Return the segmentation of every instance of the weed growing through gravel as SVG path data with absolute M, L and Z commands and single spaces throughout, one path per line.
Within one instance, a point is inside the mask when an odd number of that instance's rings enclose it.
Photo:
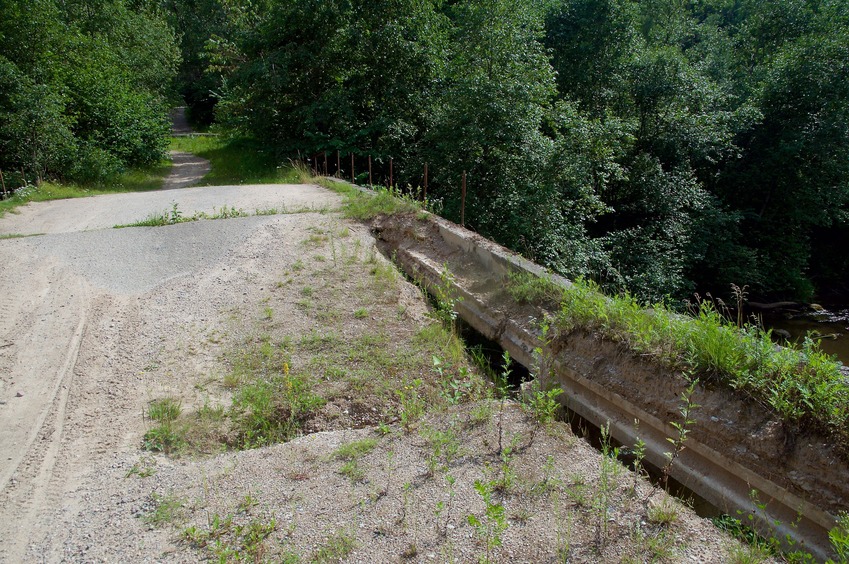
M 252 214 L 240 208 L 224 205 L 219 209 L 213 208 L 213 213 L 197 212 L 191 215 L 185 215 L 179 208 L 177 203 L 173 203 L 171 209 L 152 213 L 144 219 L 127 224 L 117 224 L 112 228 L 119 229 L 133 227 L 159 227 L 203 220 L 214 220 L 247 217 L 252 215 L 261 216 L 307 213 L 311 212 L 324 213 L 328 211 L 328 207 L 302 207 L 291 210 L 285 208 L 270 208 L 258 209 Z
M 263 300 L 255 322 L 260 333 L 231 346 L 224 359 L 229 367 L 220 380 L 228 399 L 188 414 L 178 415 L 163 430 L 171 433 L 162 440 L 154 429 L 149 435 L 146 447 L 174 454 L 202 454 L 220 452 L 223 448 L 248 449 L 290 440 L 302 433 L 340 425 L 360 426 L 395 420 L 410 432 L 429 408 L 460 404 L 480 397 L 487 384 L 468 362 L 461 340 L 440 322 L 416 326 L 396 316 L 402 281 L 394 265 L 372 252 L 364 251 L 342 228 L 334 225 L 314 229 L 305 243 L 317 250 L 336 244 L 336 265 L 313 263 L 301 258 L 291 266 L 289 290 L 275 287 L 269 297 Z M 367 319 L 370 326 L 384 329 L 350 334 L 347 327 L 351 318 L 336 306 L 341 281 L 352 278 L 357 281 L 357 289 L 350 304 L 356 319 Z M 292 315 L 304 316 L 311 331 L 292 335 L 287 318 Z M 347 461 L 346 473 L 357 479 L 355 461 Z
M 346 476 L 353 482 L 359 482 L 363 480 L 364 474 L 358 463 L 361 458 L 372 451 L 378 443 L 374 438 L 365 438 L 339 447 L 332 455 L 334 459 L 343 461 L 344 463 L 340 469 L 340 473 Z
M 488 563 L 492 561 L 494 550 L 502 544 L 502 535 L 508 526 L 504 505 L 494 499 L 493 495 L 496 485 L 493 481 L 475 480 L 474 487 L 483 500 L 485 508 L 484 513 L 480 516 L 472 514 L 467 515 L 467 521 L 474 529 L 485 548 L 485 552 L 480 561 Z
M 182 409 L 180 401 L 174 398 L 163 398 L 150 402 L 147 412 L 147 417 L 156 424 L 145 433 L 143 440 L 145 449 L 157 452 L 171 453 L 181 448 L 183 441 L 176 422 L 181 413 Z
M 353 550 L 356 546 L 355 536 L 352 532 L 345 530 L 339 530 L 330 536 L 311 558 L 311 562 L 318 564 L 327 564 L 344 560 Z
M 150 477 L 156 473 L 156 460 L 152 457 L 142 457 L 138 462 L 134 464 L 126 474 L 124 478 L 128 478 L 135 476 L 142 478 Z
M 208 214 L 204 212 L 198 212 L 190 216 L 185 216 L 179 208 L 177 203 L 173 203 L 171 210 L 166 210 L 160 213 L 152 213 L 146 218 L 142 220 L 128 224 L 119 224 L 114 226 L 114 228 L 140 227 L 152 227 L 172 225 L 181 223 L 198 221 L 204 219 L 227 219 L 237 217 L 247 217 L 249 214 L 243 210 L 225 205 L 220 209 L 216 210 L 214 209 L 212 214 Z
M 242 448 L 252 448 L 289 440 L 297 434 L 301 424 L 313 412 L 325 404 L 325 399 L 312 392 L 310 384 L 304 376 L 291 373 L 288 363 L 284 361 L 282 373 L 252 378 L 239 387 L 234 397 L 230 415 L 236 434 L 235 443 Z
M 664 497 L 660 502 L 649 505 L 647 515 L 650 522 L 661 525 L 668 525 L 675 522 L 678 518 L 679 510 L 675 502 L 670 497 Z
M 196 548 L 207 550 L 211 556 L 221 562 L 264 562 L 269 551 L 265 541 L 277 528 L 277 521 L 272 517 L 251 517 L 246 520 L 243 515 L 237 524 L 237 514 L 248 514 L 250 508 L 240 507 L 236 515 L 230 514 L 223 516 L 216 513 L 208 517 L 207 527 L 203 528 L 192 526 L 185 528 L 182 533 L 182 537 Z M 278 555 L 280 561 L 286 561 L 287 555 Z
M 151 496 L 151 500 L 154 506 L 153 510 L 147 513 L 142 517 L 143 521 L 153 527 L 161 527 L 174 524 L 184 517 L 186 504 L 185 500 L 173 494 L 161 495 L 154 493 Z

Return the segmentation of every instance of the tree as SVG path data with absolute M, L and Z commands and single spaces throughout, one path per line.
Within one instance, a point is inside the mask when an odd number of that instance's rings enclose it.
M 166 145 L 167 123 L 165 119 L 166 98 L 177 60 L 173 33 L 157 15 L 144 10 L 136 12 L 120 1 L 96 2 L 85 0 L 68 0 L 59 4 L 52 0 L 8 0 L 0 4 L 0 115 L 0 166 L 24 171 L 38 178 L 49 177 L 102 180 L 127 166 L 151 164 L 162 158 Z

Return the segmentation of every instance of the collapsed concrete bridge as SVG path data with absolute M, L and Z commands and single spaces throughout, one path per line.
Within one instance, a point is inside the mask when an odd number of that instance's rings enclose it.
M 849 464 L 822 436 L 796 434 L 760 404 L 723 387 L 698 385 L 692 400 L 700 406 L 692 415 L 694 423 L 684 448 L 671 471 L 671 476 L 725 514 L 749 514 L 757 528 L 783 539 L 790 539 L 822 561 L 831 553 L 828 532 L 835 524 L 835 516 L 849 505 Z M 540 320 L 555 313 L 556 304 L 518 304 L 506 290 L 510 275 L 520 272 L 547 277 L 554 283 L 568 288 L 570 283 L 494 243 L 441 218 L 430 215 L 397 215 L 377 218 L 371 227 L 384 253 L 392 257 L 405 273 L 433 293 L 445 284 L 444 271 L 448 269 L 459 316 L 487 338 L 495 341 L 532 372 L 536 361 L 534 352 L 540 345 Z M 595 426 L 609 425 L 611 436 L 624 445 L 634 445 L 639 436 L 646 444 L 646 461 L 659 468 L 665 464 L 670 438 L 677 432 L 671 423 L 677 421 L 681 394 L 689 382 L 682 374 L 665 369 L 618 344 L 579 330 L 557 336 L 546 345 L 553 365 L 552 378 L 566 393 L 560 396 L 564 406 Z

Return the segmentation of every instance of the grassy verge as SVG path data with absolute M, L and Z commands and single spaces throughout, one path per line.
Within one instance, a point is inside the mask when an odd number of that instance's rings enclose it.
M 175 202 L 170 210 L 165 210 L 160 213 L 152 213 L 147 218 L 128 224 L 118 224 L 113 227 L 117 229 L 131 227 L 156 227 L 196 221 L 204 219 L 228 219 L 238 217 L 248 217 L 250 214 L 241 209 L 225 205 L 219 210 L 214 210 L 212 214 L 208 214 L 204 212 L 198 212 L 189 216 L 185 215 L 179 210 L 178 206 Z M 270 215 L 267 210 L 257 210 L 257 215 Z
M 285 164 L 273 153 L 252 140 L 239 138 L 231 139 L 215 136 L 172 137 L 170 149 L 194 154 L 211 162 L 211 171 L 201 180 L 200 185 L 219 185 L 281 183 L 300 183 L 298 174 L 292 166 Z
M 662 364 L 673 368 L 694 371 L 704 380 L 717 382 L 750 397 L 773 411 L 785 422 L 827 434 L 845 452 L 849 451 L 849 388 L 841 371 L 841 364 L 821 351 L 814 340 L 808 339 L 799 347 L 778 347 L 772 342 L 769 332 L 750 324 L 739 326 L 723 317 L 709 301 L 702 302 L 693 315 L 685 316 L 671 311 L 661 303 L 648 308 L 643 307 L 627 294 L 613 297 L 603 295 L 594 283 L 578 280 L 567 290 L 547 280 L 522 273 L 513 277 L 509 290 L 516 299 L 528 301 L 557 299 L 561 306 L 556 322 L 561 331 L 584 330 L 624 344 L 636 353 L 649 355 Z
M 72 183 L 64 184 L 53 182 L 44 182 L 37 187 L 33 185 L 17 191 L 14 196 L 0 202 L 0 217 L 26 203 L 61 199 L 76 198 L 107 194 L 142 191 L 156 190 L 160 188 L 171 167 L 170 161 L 163 161 L 158 164 L 147 168 L 131 170 L 124 173 L 111 180 L 92 184 L 76 184 Z
M 345 217 L 362 221 L 367 221 L 379 215 L 390 215 L 398 213 L 405 213 L 424 212 L 427 208 L 426 204 L 393 189 L 388 189 L 378 186 L 371 190 L 366 191 L 356 188 L 350 183 L 315 177 L 308 181 L 318 184 L 339 194 L 344 197 L 343 210 Z M 299 169 L 301 176 L 309 173 L 305 169 Z

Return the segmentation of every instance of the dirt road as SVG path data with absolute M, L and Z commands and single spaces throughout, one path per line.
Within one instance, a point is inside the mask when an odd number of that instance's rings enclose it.
M 484 556 L 496 562 L 620 561 L 625 554 L 633 561 L 724 562 L 729 550 L 745 550 L 708 523 L 616 464 L 607 462 L 562 422 L 542 429 L 517 403 L 492 401 L 462 351 L 450 367 L 452 337 L 428 316 L 426 299 L 379 254 L 368 227 L 335 214 L 340 197 L 317 186 L 270 185 L 193 188 L 31 204 L 0 220 L 0 233 L 37 234 L 0 241 L 0 562 L 195 562 L 199 560 L 298 562 L 476 561 Z M 221 439 L 209 450 L 171 456 L 143 449 L 152 401 L 167 398 L 181 406 L 184 421 L 199 422 L 203 412 L 234 421 L 234 362 L 243 357 L 260 368 L 277 350 L 290 355 L 291 371 L 320 390 L 322 401 L 300 438 L 261 448 L 224 448 Z M 153 227 L 111 229 L 176 207 L 186 216 L 228 207 L 287 212 Z M 652 494 L 662 517 L 651 517 L 645 508 Z M 493 489 L 486 507 L 478 485 L 485 481 Z M 486 516 L 494 506 L 504 511 L 499 525 Z M 274 373 L 290 375 L 288 363 Z M 473 527 L 474 514 L 487 522 Z
M 150 213 L 171 208 L 175 202 L 186 215 L 227 205 L 248 210 L 271 207 L 281 209 L 336 206 L 338 197 L 319 187 L 271 185 L 193 189 L 120 195 L 32 204 L 0 220 L 0 232 L 46 235 L 0 240 L 0 413 L 0 561 L 13 562 L 38 558 L 28 547 L 55 530 L 56 512 L 72 512 L 89 492 L 82 485 L 87 477 L 102 471 L 119 452 L 136 449 L 143 428 L 142 409 L 154 391 L 169 384 L 166 374 L 150 375 L 154 364 L 173 363 L 189 373 L 213 361 L 206 355 L 192 356 L 182 349 L 223 324 L 227 309 L 251 303 L 264 284 L 249 283 L 282 269 L 293 244 L 275 244 L 314 223 L 318 214 L 308 213 L 195 222 L 159 228 L 110 229 L 113 225 L 143 219 Z M 55 552 L 45 559 L 62 559 Z

